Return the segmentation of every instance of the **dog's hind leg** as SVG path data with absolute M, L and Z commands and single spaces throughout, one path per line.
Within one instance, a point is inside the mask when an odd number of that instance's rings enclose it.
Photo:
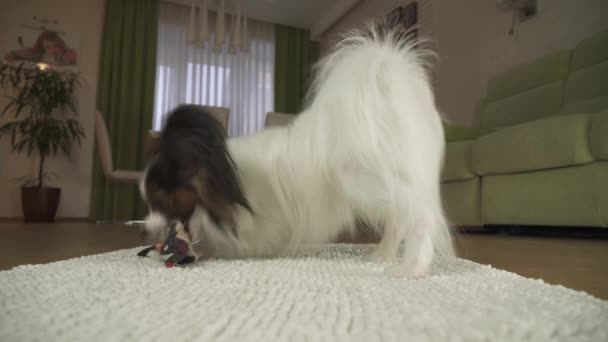
M 400 200 L 407 206 L 407 218 L 402 215 L 397 216 L 401 221 L 396 221 L 400 226 L 394 229 L 404 229 L 402 233 L 405 239 L 405 250 L 399 263 L 386 269 L 387 275 L 402 277 L 419 278 L 427 275 L 434 257 L 437 253 L 444 256 L 453 256 L 453 251 L 450 233 L 441 206 L 438 186 L 416 187 L 419 189 L 409 189 L 401 194 Z
M 428 230 L 431 226 L 432 215 L 426 212 L 424 196 L 418 196 L 420 192 L 415 191 L 411 185 L 401 180 L 393 182 L 386 182 L 391 185 L 386 187 L 386 202 L 382 210 L 384 226 L 382 239 L 370 255 L 370 259 L 374 261 L 387 261 L 392 260 L 399 256 L 399 248 L 405 241 L 406 245 L 405 252 L 397 267 L 390 267 L 386 272 L 392 275 L 398 275 L 412 277 L 418 277 L 425 274 L 432 259 L 434 253 L 432 240 Z
M 404 233 L 405 237 L 405 250 L 400 262 L 385 269 L 388 275 L 400 277 L 419 278 L 425 276 L 428 272 L 435 253 L 432 236 L 430 231 L 433 224 L 433 217 L 428 211 L 424 213 L 424 208 L 417 207 L 410 211 L 410 216 L 405 221 L 401 222 L 402 226 L 397 228 L 405 229 Z
M 399 248 L 405 238 L 403 226 L 401 226 L 406 218 L 405 213 L 407 208 L 399 207 L 389 201 L 385 207 L 383 208 L 386 213 L 382 219 L 383 225 L 383 230 L 381 240 L 375 247 L 368 257 L 370 261 L 378 262 L 387 261 L 392 261 L 398 256 Z
M 408 179 L 389 172 L 377 173 L 377 170 L 370 170 L 358 163 L 358 167 L 351 163 L 344 170 L 339 179 L 342 183 L 342 189 L 350 200 L 355 211 L 371 222 L 383 222 L 382 239 L 370 254 L 368 258 L 372 261 L 378 262 L 395 260 L 399 255 L 399 247 L 405 242 L 405 252 L 399 259 L 397 264 L 387 269 L 387 274 L 396 276 L 419 277 L 426 275 L 437 249 L 441 254 L 449 255 L 453 253 L 449 231 L 442 211 L 439 193 L 439 184 L 429 181 L 426 186 L 418 180 L 417 184 L 412 184 Z
M 375 222 L 374 228 L 382 235 L 380 242 L 376 245 L 372 252 L 368 255 L 368 260 L 376 262 L 391 261 L 397 258 L 399 249 L 405 237 L 405 231 L 402 226 L 407 217 L 407 207 L 403 201 L 397 201 L 394 177 L 388 172 L 379 173 L 375 170 L 371 170 L 362 164 L 348 163 L 339 179 L 346 196 L 351 202 L 355 212 L 369 222 Z
M 374 250 L 368 257 L 372 261 L 388 261 L 396 259 L 399 246 L 403 239 L 401 235 L 401 231 L 393 229 L 396 225 L 387 222 L 385 213 L 388 207 L 396 202 L 391 199 L 392 193 L 386 181 L 387 178 L 377 174 L 376 170 L 371 170 L 363 163 L 350 161 L 345 163 L 340 174 L 336 179 L 341 185 L 341 188 L 346 199 L 350 202 L 353 212 L 364 220 L 371 223 L 369 227 L 382 234 L 381 240 Z

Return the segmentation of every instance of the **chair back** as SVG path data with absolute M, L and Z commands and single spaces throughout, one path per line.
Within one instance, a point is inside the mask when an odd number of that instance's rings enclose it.
M 297 116 L 293 114 L 282 113 L 276 112 L 268 112 L 266 115 L 265 123 L 265 127 L 280 126 L 282 126 L 290 124 Z
M 111 144 L 105 121 L 101 113 L 97 110 L 95 113 L 95 129 L 96 141 L 99 155 L 101 159 L 102 167 L 106 176 L 110 175 L 112 173 L 113 169 L 112 155 Z
M 227 135 L 230 113 L 229 108 L 212 106 L 200 106 L 205 110 L 221 123 L 224 129 L 224 133 L 226 133 Z

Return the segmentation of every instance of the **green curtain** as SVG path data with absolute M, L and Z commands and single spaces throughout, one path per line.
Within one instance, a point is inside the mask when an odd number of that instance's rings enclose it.
M 145 146 L 151 126 L 153 112 L 157 43 L 157 33 L 159 0 L 107 0 L 106 4 L 97 97 L 97 107 L 104 116 L 110 137 L 115 169 L 134 170 L 143 170 Z M 139 219 L 146 213 L 136 185 L 128 184 L 119 184 L 107 181 L 104 175 L 98 154 L 94 159 L 91 217 L 96 220 L 122 221 L 126 220 Z
M 275 111 L 287 113 L 296 114 L 302 109 L 303 101 L 306 95 L 311 79 L 311 69 L 314 64 L 319 58 L 319 44 L 310 40 L 310 31 L 279 25 L 275 25 L 275 81 L 274 85 L 275 93 Z

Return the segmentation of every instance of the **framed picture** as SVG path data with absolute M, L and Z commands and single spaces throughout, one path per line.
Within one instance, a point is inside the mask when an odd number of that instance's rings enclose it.
M 403 24 L 406 30 L 407 29 L 408 29 L 415 25 L 418 21 L 418 13 L 417 2 L 413 2 L 408 5 L 404 7 L 403 8 L 403 15 L 402 13 L 403 20 Z
M 47 65 L 52 68 L 61 68 L 78 69 L 78 63 L 80 44 L 80 35 L 75 33 L 69 33 L 58 31 L 41 26 L 29 25 L 22 24 L 15 28 L 9 39 L 7 51 L 2 51 L 2 56 L 5 62 L 11 63 L 28 62 Z

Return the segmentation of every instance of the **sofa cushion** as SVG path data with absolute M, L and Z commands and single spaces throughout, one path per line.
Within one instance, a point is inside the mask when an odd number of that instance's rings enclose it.
M 562 109 L 560 113 L 565 114 L 595 113 L 603 110 L 608 108 L 608 96 L 602 96 L 594 98 L 585 100 L 569 102 L 564 103 L 564 107 Z
M 580 69 L 588 66 L 597 64 L 602 62 L 608 60 L 608 31 L 604 31 L 595 34 L 579 42 L 573 52 L 571 63 L 571 69 Z
M 595 158 L 603 160 L 608 160 L 608 110 L 606 110 L 601 113 L 595 114 L 592 118 L 590 134 L 590 143 L 591 151 Z
M 580 42 L 573 51 L 570 68 L 571 70 L 566 83 L 565 94 L 565 112 L 571 112 L 567 107 L 580 106 L 580 103 L 587 105 L 591 104 L 594 110 L 603 104 L 599 99 L 608 97 L 608 31 L 604 31 L 596 34 Z M 603 101 L 604 106 L 607 103 Z
M 581 69 L 573 70 L 569 76 L 566 84 L 565 95 L 565 103 L 586 100 L 608 95 L 608 60 L 601 63 Z
M 472 141 L 459 141 L 457 142 L 449 142 L 446 146 L 444 165 L 441 179 L 444 181 L 450 181 L 471 179 L 477 177 L 473 172 L 471 164 L 471 153 Z
M 508 173 L 538 170 L 589 163 L 595 159 L 591 154 L 589 146 L 590 115 L 582 114 L 556 117 L 533 121 L 499 130 L 479 138 L 473 142 L 472 151 L 472 160 L 474 173 L 480 175 L 503 174 Z
M 542 58 L 527 64 L 521 65 L 499 75 L 491 78 L 488 83 L 486 100 L 492 101 L 508 97 L 551 83 L 566 79 L 568 72 L 571 54 L 571 50 L 564 50 Z
M 512 125 L 544 117 L 556 114 L 562 109 L 563 97 L 564 81 L 559 81 L 547 85 L 529 90 L 507 98 L 486 103 L 481 120 L 481 126 L 486 127 L 500 127 Z

